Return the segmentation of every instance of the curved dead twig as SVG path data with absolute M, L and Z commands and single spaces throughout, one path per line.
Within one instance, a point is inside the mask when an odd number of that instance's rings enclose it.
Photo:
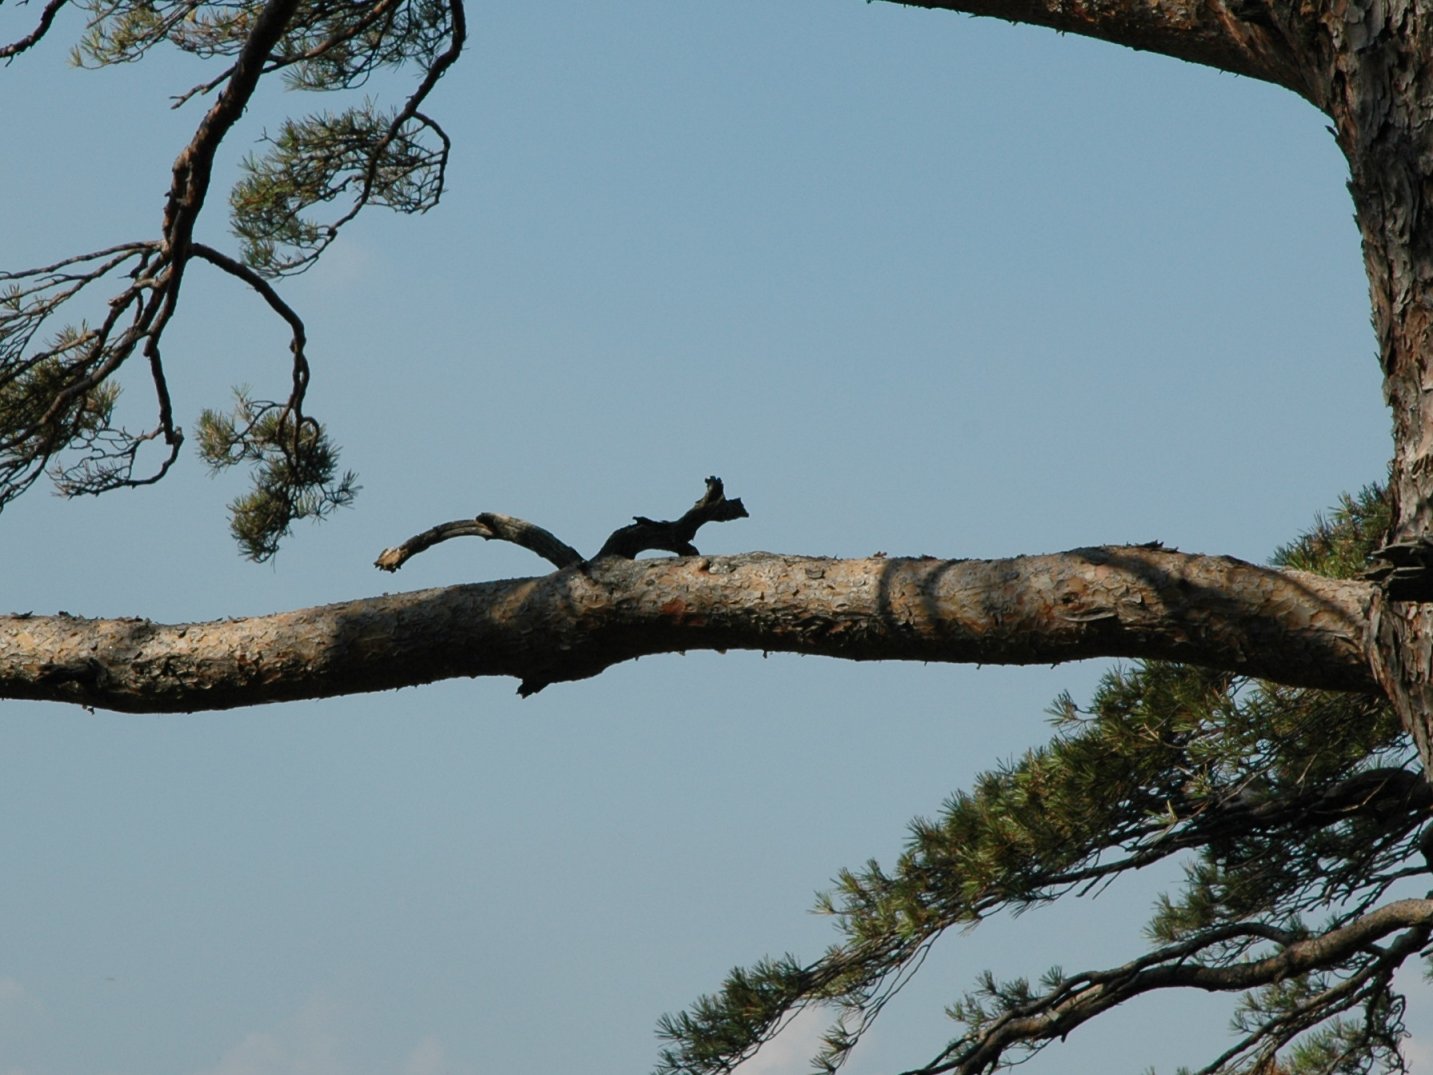
M 457 537 L 472 536 L 515 543 L 534 552 L 560 569 L 583 561 L 581 554 L 541 527 L 512 516 L 495 513 L 483 513 L 472 519 L 443 523 L 410 538 L 399 546 L 385 549 L 375 561 L 374 566 L 394 573 L 411 557 L 441 542 Z

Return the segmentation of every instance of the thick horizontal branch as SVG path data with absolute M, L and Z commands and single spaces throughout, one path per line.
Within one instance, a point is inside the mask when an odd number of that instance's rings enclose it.
M 515 676 L 525 695 L 553 682 L 582 679 L 639 656 L 699 649 L 796 652 L 859 660 L 1026 664 L 1100 657 L 1176 659 L 1301 686 L 1373 690 L 1363 632 L 1375 586 L 1144 546 L 1120 546 L 992 561 L 883 558 L 844 560 L 766 554 L 638 560 L 605 558 L 533 578 L 489 582 L 373 598 L 246 619 L 168 626 L 140 619 L 95 620 L 66 616 L 19 615 L 0 618 L 0 697 L 52 700 L 133 712 L 205 710 L 397 688 L 460 676 Z
M 1292 21 L 1303 17 L 1296 5 L 1276 4 L 1268 0 L 892 0 L 907 6 L 942 9 L 1045 27 L 1162 54 L 1278 84 L 1309 97 L 1304 63 L 1289 42 L 1307 37 L 1302 27 L 1292 26 Z

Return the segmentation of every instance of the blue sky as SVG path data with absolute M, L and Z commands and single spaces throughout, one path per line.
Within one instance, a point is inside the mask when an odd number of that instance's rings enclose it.
M 540 570 L 528 553 L 484 543 L 450 542 L 388 577 L 369 566 L 377 551 L 435 522 L 493 509 L 531 518 L 586 552 L 634 513 L 670 517 L 719 473 L 752 517 L 702 532 L 702 551 L 995 556 L 1144 539 L 1260 561 L 1347 490 L 1381 476 L 1390 448 L 1344 164 L 1319 114 L 1284 90 L 1165 59 L 995 22 L 854 1 L 474 5 L 469 50 L 431 104 L 455 142 L 447 197 L 424 218 L 363 217 L 313 272 L 282 287 L 309 325 L 311 397 L 365 488 L 354 508 L 296 534 L 272 566 L 239 560 L 222 511 L 243 480 L 210 477 L 192 455 L 158 488 L 66 503 L 38 488 L 3 516 L 7 608 L 195 621 Z M 812 658 L 698 654 L 641 661 L 519 702 L 509 681 L 478 681 L 218 715 L 140 718 L 8 702 L 0 710 L 0 1075 L 468 1075 L 530 1070 L 649 1071 L 656 1018 L 717 985 L 725 969 L 771 952 L 815 956 L 833 937 L 807 908 L 838 868 L 898 853 L 906 826 L 979 771 L 1046 738 L 1043 709 L 1062 688 L 1086 697 L 1101 666 L 1017 669 L 845 664 Z M 199 118 L 166 100 L 203 76 L 181 56 L 95 73 L 64 66 L 72 12 L 48 46 L 0 71 L 6 266 L 17 267 L 156 232 L 170 163 Z M 908 1068 L 935 1053 L 950 1028 L 940 1013 L 987 965 L 1009 975 L 1125 958 L 1163 877 L 1140 878 L 1087 901 L 950 937 L 852 1062 L 855 1075 Z M 196 266 L 166 350 L 181 423 L 246 383 L 262 398 L 285 391 L 286 340 L 258 302 Z M 1027 1071 L 1172 1069 L 1219 1053 L 1226 1019 L 1215 1001 L 1156 999 L 1080 1032 Z M 282 114 L 338 104 L 273 91 L 257 100 L 220 161 L 224 176 Z M 755 1072 L 799 1071 L 799 1040 L 754 1061 Z M 230 246 L 218 189 L 199 236 Z M 0 27 L 14 38 L 34 11 L 5 8 Z M 149 420 L 139 380 L 127 395 L 136 427 Z M 383 103 L 404 85 L 391 78 L 368 88 Z

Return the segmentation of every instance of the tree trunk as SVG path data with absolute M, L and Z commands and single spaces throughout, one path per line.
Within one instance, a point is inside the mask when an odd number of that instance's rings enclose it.
M 1361 234 L 1386 400 L 1392 411 L 1394 442 L 1391 482 L 1395 503 L 1392 541 L 1416 543 L 1433 536 L 1433 217 L 1433 11 L 1408 0 L 1354 0 L 1333 6 L 1322 18 L 1330 46 L 1322 107 L 1334 118 L 1337 137 L 1351 167 L 1350 189 Z M 1433 710 L 1433 605 L 1417 601 L 1392 601 L 1381 595 L 1370 617 L 1375 674 L 1416 742 L 1426 772 L 1433 772 L 1430 721 Z

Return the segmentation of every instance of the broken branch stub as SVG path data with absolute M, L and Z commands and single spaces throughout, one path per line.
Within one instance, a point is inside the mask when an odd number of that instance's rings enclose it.
M 730 500 L 725 497 L 723 484 L 720 478 L 712 476 L 706 479 L 706 493 L 676 521 L 655 521 L 642 516 L 634 516 L 634 523 L 613 532 L 594 559 L 612 556 L 634 559 L 641 551 L 668 551 L 680 556 L 700 555 L 692 541 L 698 529 L 707 522 L 729 521 L 749 516 L 740 498 Z

